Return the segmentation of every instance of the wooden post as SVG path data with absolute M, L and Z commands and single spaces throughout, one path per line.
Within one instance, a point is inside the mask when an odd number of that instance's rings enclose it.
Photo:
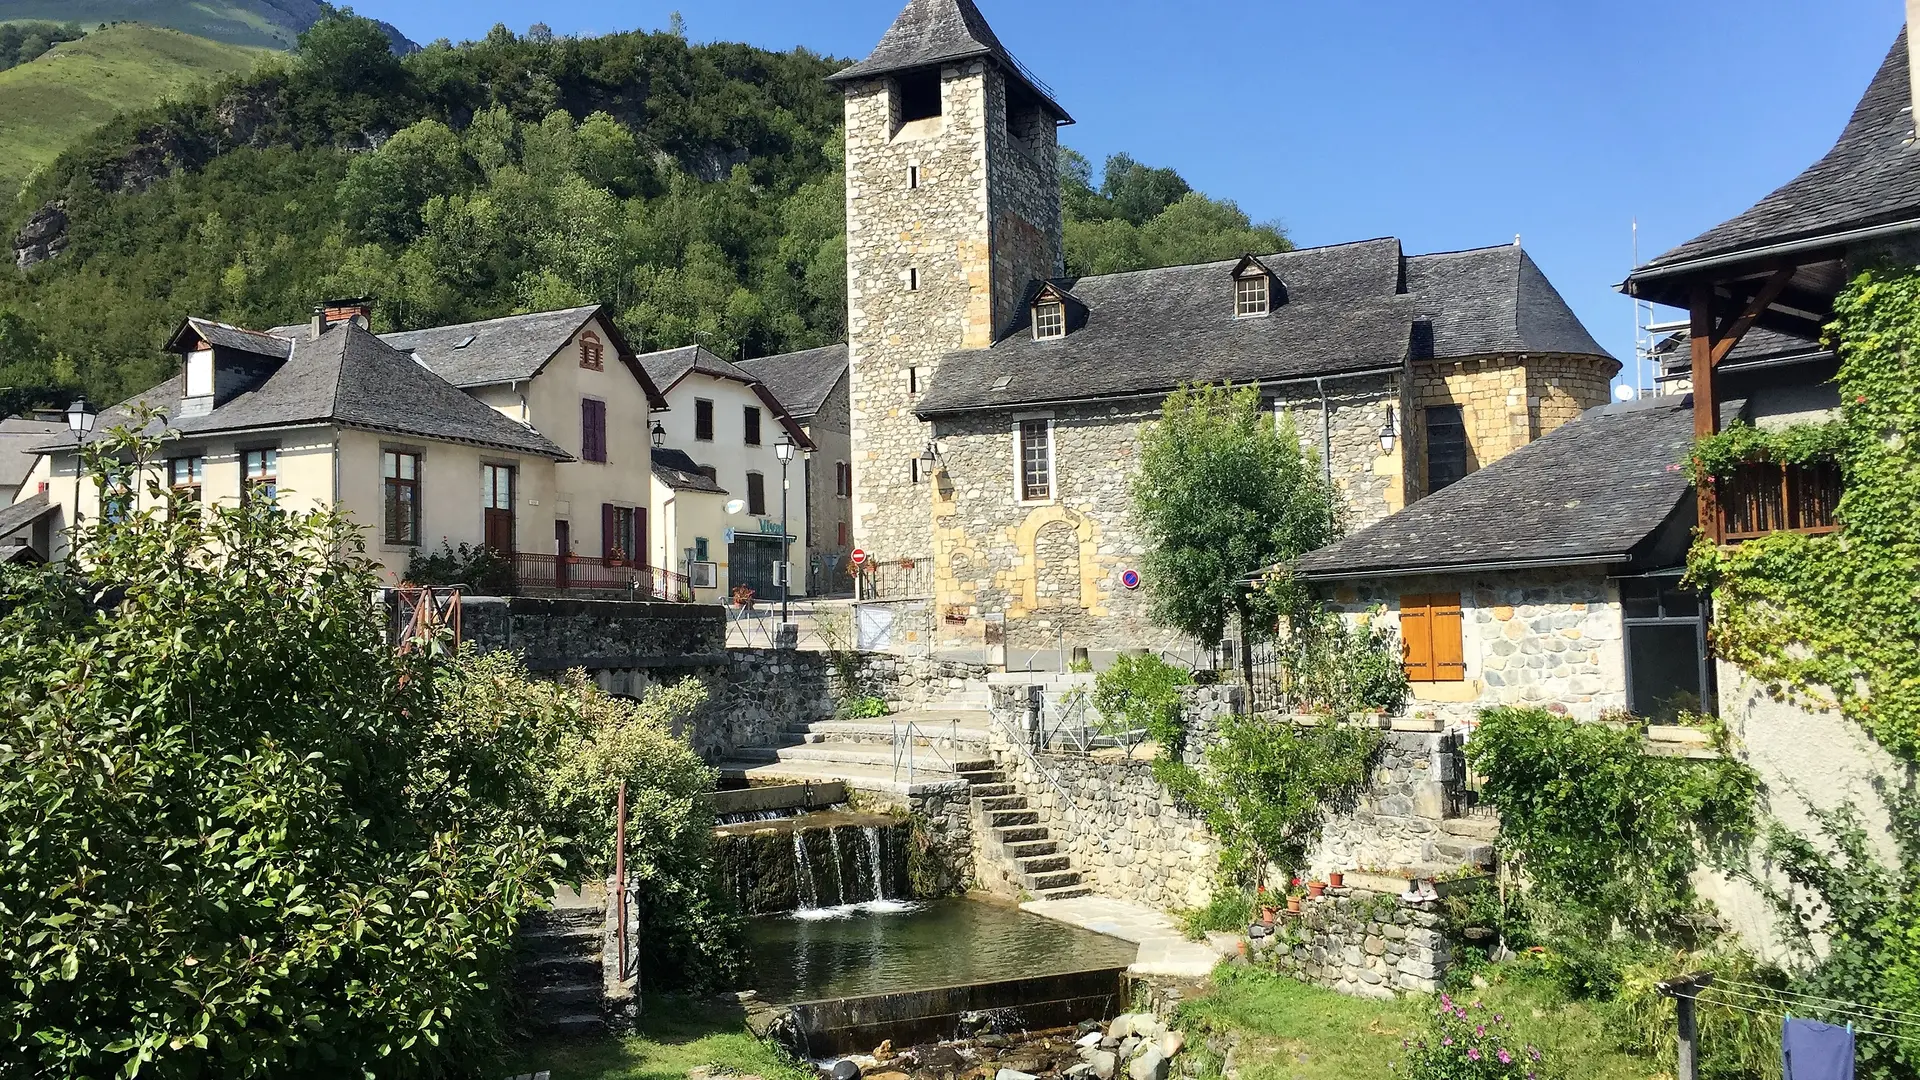
M 1690 331 L 1691 379 L 1696 439 L 1708 437 L 1718 431 L 1718 402 L 1713 381 L 1713 357 L 1714 335 L 1712 285 L 1704 282 L 1694 286 L 1690 306 Z M 1703 476 L 1696 488 L 1699 527 L 1716 543 L 1721 542 L 1721 529 L 1713 484 Z
M 1713 972 L 1697 972 L 1658 983 L 1656 988 L 1662 993 L 1676 1000 L 1678 1047 L 1675 1080 L 1698 1080 L 1698 1041 L 1696 1007 L 1696 996 L 1699 991 L 1712 983 Z

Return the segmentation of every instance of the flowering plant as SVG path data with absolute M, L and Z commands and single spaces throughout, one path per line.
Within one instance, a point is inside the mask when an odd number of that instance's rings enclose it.
M 1425 1033 L 1402 1041 L 1404 1060 L 1393 1069 L 1397 1074 L 1415 1080 L 1545 1080 L 1549 1075 L 1539 1048 L 1523 1041 L 1503 1014 L 1489 1013 L 1479 1001 L 1465 1006 L 1444 993 Z

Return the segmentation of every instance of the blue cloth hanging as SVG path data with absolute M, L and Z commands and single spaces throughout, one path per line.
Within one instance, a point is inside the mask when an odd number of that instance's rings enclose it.
M 1783 1019 L 1782 1051 L 1785 1080 L 1853 1080 L 1855 1043 L 1852 1028 L 1831 1025 L 1812 1020 L 1788 1016 Z

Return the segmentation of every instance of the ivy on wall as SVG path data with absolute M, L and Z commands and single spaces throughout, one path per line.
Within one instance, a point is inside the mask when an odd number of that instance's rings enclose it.
M 1837 510 L 1840 530 L 1822 537 L 1778 532 L 1725 549 L 1701 537 L 1689 557 L 1689 581 L 1712 589 L 1716 598 L 1715 651 L 1779 693 L 1829 698 L 1889 751 L 1909 761 L 1920 760 L 1920 444 L 1920 272 L 1909 267 L 1866 270 L 1838 297 L 1829 331 L 1838 348 L 1841 407 L 1837 421 L 1767 433 L 1740 424 L 1697 444 L 1689 469 L 1698 478 L 1761 454 L 1780 461 L 1804 461 L 1829 454 L 1841 468 L 1844 488 Z

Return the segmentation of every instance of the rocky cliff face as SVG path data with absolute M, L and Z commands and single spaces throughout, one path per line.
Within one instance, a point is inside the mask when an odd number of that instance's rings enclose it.
M 17 268 L 23 271 L 57 256 L 67 245 L 68 219 L 63 201 L 54 201 L 46 204 L 31 217 L 14 238 L 14 249 Z

